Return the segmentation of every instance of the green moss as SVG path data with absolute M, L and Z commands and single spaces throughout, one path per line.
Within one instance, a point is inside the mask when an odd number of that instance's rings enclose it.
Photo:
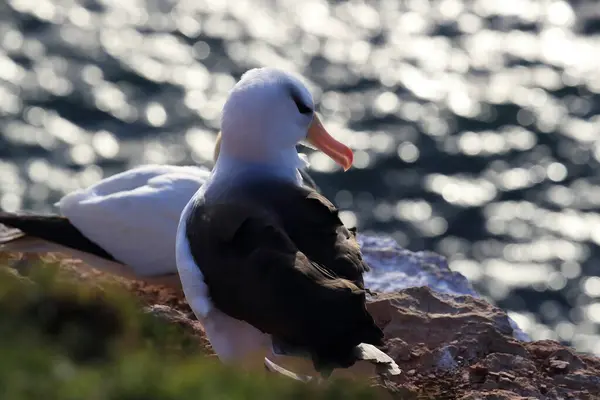
M 17 276 L 7 268 L 0 267 L 0 398 L 13 400 L 40 399 L 138 400 L 187 399 L 373 399 L 379 397 L 373 389 L 343 381 L 335 381 L 326 385 L 303 384 L 281 377 L 259 373 L 253 374 L 225 367 L 212 358 L 206 357 L 202 346 L 179 327 L 142 312 L 140 301 L 118 287 L 104 286 L 100 289 L 86 284 L 57 278 L 57 266 L 45 265 L 30 269 L 31 273 L 26 279 Z

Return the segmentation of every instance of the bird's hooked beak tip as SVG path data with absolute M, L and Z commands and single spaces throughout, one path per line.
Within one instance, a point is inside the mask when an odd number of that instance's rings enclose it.
M 315 148 L 321 151 L 328 156 L 343 168 L 344 172 L 350 169 L 353 163 L 353 151 L 347 146 L 333 138 L 324 127 L 316 113 L 315 113 L 307 134 L 307 142 Z

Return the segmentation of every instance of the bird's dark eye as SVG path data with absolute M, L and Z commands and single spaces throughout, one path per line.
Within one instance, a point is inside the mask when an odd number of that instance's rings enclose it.
M 313 113 L 313 110 L 305 104 L 297 93 L 292 93 L 291 95 L 293 100 L 297 107 L 299 112 L 302 114 L 309 114 Z

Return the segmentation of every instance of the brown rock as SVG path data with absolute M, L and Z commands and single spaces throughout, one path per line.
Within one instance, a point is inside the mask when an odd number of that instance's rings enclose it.
M 579 390 L 583 388 L 589 389 L 590 392 L 600 394 L 600 375 L 576 374 L 570 374 L 572 375 L 560 376 L 555 377 L 555 382 L 556 382 L 565 386 L 572 389 Z
M 499 373 L 500 377 L 502 377 L 511 381 L 515 380 L 515 376 L 509 372 L 503 371 Z
M 501 353 L 492 353 L 485 357 L 480 363 L 484 367 L 490 371 L 496 372 L 507 371 L 525 372 L 529 370 L 535 370 L 536 368 L 534 363 L 521 356 Z
M 408 361 L 412 356 L 411 349 L 406 342 L 399 338 L 393 338 L 388 340 L 386 344 L 388 348 L 388 353 L 393 359 L 397 360 Z
M 506 313 L 483 300 L 468 296 L 443 295 L 422 287 L 406 289 L 396 293 L 375 296 L 367 307 L 385 333 L 387 350 L 405 372 L 392 380 L 382 377 L 374 383 L 387 389 L 393 397 L 412 399 L 420 398 L 473 400 L 478 399 L 597 399 L 600 392 L 600 359 L 578 353 L 551 340 L 527 343 L 515 340 Z M 146 310 L 157 317 L 178 325 L 189 332 L 211 351 L 202 329 L 186 302 L 181 291 L 108 276 L 71 260 L 63 264 L 64 276 L 100 286 L 106 281 L 120 284 L 140 297 L 147 306 Z
M 402 369 L 420 371 L 406 376 L 407 382 L 413 381 L 421 388 L 448 382 L 448 390 L 453 390 L 457 397 L 465 395 L 469 398 L 540 398 L 554 394 L 559 397 L 571 393 L 577 398 L 589 398 L 596 383 L 593 374 L 564 376 L 560 383 L 553 380 L 549 370 L 569 372 L 572 361 L 576 367 L 585 369 L 587 358 L 555 342 L 546 341 L 531 343 L 524 343 L 514 339 L 505 313 L 485 302 L 468 296 L 447 296 L 432 291 L 427 288 L 412 288 L 393 294 L 379 295 L 367 307 L 381 325 L 392 348 L 396 346 L 396 360 Z M 451 371 L 455 369 L 458 371 L 445 375 L 432 374 L 427 371 Z M 593 358 L 593 365 L 597 365 L 598 360 Z M 577 385 L 584 386 L 582 390 L 576 389 Z M 425 388 L 421 393 L 429 393 Z M 468 397 L 469 393 L 478 395 Z M 463 363 L 459 364 L 459 356 Z
M 484 393 L 472 393 L 462 397 L 460 397 L 460 400 L 539 400 L 533 397 L 525 397 L 516 395 L 512 392 L 501 390 L 496 391 Z
M 549 364 L 550 370 L 556 373 L 565 373 L 568 371 L 569 367 L 569 362 L 556 359 L 553 358 L 549 360 Z
M 482 387 L 480 387 L 484 390 L 491 390 L 496 389 L 499 387 L 497 382 L 494 378 L 494 377 L 489 376 L 488 379 L 486 379 Z
M 488 373 L 488 369 L 482 365 L 480 364 L 476 364 L 472 366 L 471 366 L 469 370 L 469 377 L 472 383 L 482 383 L 484 382 L 486 378 Z
M 574 371 L 579 369 L 585 366 L 585 362 L 570 349 L 562 347 L 550 354 L 548 358 L 551 360 L 555 359 L 556 360 L 560 360 L 568 362 L 570 371 Z

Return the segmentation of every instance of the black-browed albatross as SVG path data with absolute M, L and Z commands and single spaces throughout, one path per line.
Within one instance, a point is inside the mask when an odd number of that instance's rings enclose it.
M 192 198 L 181 215 L 176 242 L 176 260 L 186 299 L 203 325 L 214 350 L 223 362 L 249 365 L 268 356 L 284 353 L 303 354 L 311 359 L 315 369 L 326 377 L 335 368 L 349 367 L 361 359 L 385 366 L 390 374 L 399 374 L 399 369 L 390 357 L 375 347 L 383 345 L 383 333 L 367 310 L 363 274 L 370 269 L 363 260 L 354 234 L 340 221 L 337 210 L 323 195 L 302 185 L 297 169 L 301 162 L 295 146 L 303 140 L 325 153 L 346 170 L 351 167 L 353 156 L 351 149 L 329 136 L 315 112 L 312 96 L 300 80 L 285 72 L 270 67 L 247 71 L 230 92 L 222 112 L 220 155 L 208 180 Z

